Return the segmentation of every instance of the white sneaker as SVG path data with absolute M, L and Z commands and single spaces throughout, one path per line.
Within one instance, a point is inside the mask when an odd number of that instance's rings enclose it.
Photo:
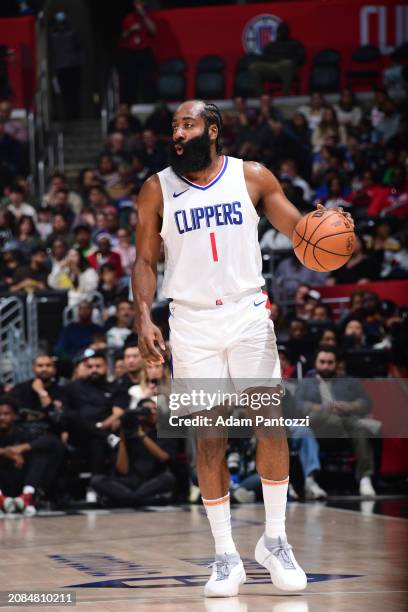
M 3 509 L 6 514 L 11 514 L 15 512 L 17 510 L 14 498 L 9 497 L 5 497 L 3 505 Z
M 286 537 L 270 538 L 263 534 L 256 545 L 255 552 L 255 557 L 256 561 L 270 572 L 272 583 L 279 589 L 286 591 L 297 591 L 305 589 L 307 585 L 307 576 L 297 562 L 292 551 L 292 547 L 288 543 Z
M 224 555 L 215 555 L 215 561 L 209 566 L 213 568 L 211 576 L 204 588 L 204 597 L 233 597 L 239 594 L 239 586 L 246 581 L 246 576 L 243 564 L 238 554 L 229 554 L 225 553 Z
M 110 447 L 113 449 L 118 445 L 120 441 L 120 437 L 112 433 L 107 436 L 107 441 Z
M 319 499 L 326 499 L 327 495 L 326 491 L 321 488 L 312 476 L 307 476 L 305 480 L 305 493 L 306 499 L 318 500 Z
M 90 504 L 94 504 L 97 503 L 98 499 L 98 497 L 96 491 L 90 488 L 89 487 L 86 493 L 86 503 Z
M 232 499 L 239 503 L 254 503 L 255 501 L 256 495 L 254 491 L 245 489 L 244 487 L 238 487 L 232 491 Z
M 376 496 L 376 492 L 372 485 L 371 480 L 369 476 L 364 476 L 366 477 L 361 478 L 359 488 L 360 495 L 364 497 L 374 497 Z

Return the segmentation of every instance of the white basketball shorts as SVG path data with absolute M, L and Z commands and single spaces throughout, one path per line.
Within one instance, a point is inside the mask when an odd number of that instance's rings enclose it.
M 273 387 L 281 383 L 281 372 L 273 324 L 269 317 L 269 301 L 267 295 L 258 289 L 237 298 L 209 308 L 173 301 L 170 305 L 170 339 L 172 359 L 172 375 L 174 379 L 231 379 L 237 392 L 241 392 L 251 386 L 251 380 L 257 386 Z

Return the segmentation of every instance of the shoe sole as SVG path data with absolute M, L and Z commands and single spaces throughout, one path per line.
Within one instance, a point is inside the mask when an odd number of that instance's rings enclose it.
M 307 581 L 301 586 L 296 586 L 292 585 L 286 586 L 280 586 L 272 579 L 272 575 L 270 567 L 270 563 L 268 562 L 268 558 L 271 554 L 266 548 L 263 543 L 263 535 L 258 542 L 255 549 L 255 560 L 266 569 L 267 569 L 270 574 L 272 583 L 277 589 L 287 592 L 295 592 L 300 591 L 305 589 L 307 585 Z
M 238 595 L 239 593 L 239 587 L 246 582 L 246 575 L 245 570 L 242 570 L 236 592 L 230 593 L 223 595 L 217 592 L 211 592 L 210 590 L 204 589 L 204 596 L 208 598 L 219 598 L 234 597 Z

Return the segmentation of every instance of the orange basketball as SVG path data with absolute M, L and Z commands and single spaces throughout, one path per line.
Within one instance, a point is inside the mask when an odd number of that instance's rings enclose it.
M 319 209 L 306 215 L 298 222 L 293 233 L 292 242 L 295 253 L 298 258 L 306 267 L 316 271 L 326 272 L 338 269 L 348 261 L 353 253 L 355 242 L 355 235 L 351 224 L 345 216 L 334 210 L 323 210 Z

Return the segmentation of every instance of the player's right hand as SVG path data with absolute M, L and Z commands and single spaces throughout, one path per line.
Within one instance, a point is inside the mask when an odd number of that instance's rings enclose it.
M 164 354 L 166 349 L 163 337 L 160 329 L 150 321 L 142 325 L 138 335 L 139 339 L 138 344 L 141 355 L 148 365 L 155 365 L 160 363 L 164 363 L 164 358 L 162 353 L 158 350 L 157 345 Z

